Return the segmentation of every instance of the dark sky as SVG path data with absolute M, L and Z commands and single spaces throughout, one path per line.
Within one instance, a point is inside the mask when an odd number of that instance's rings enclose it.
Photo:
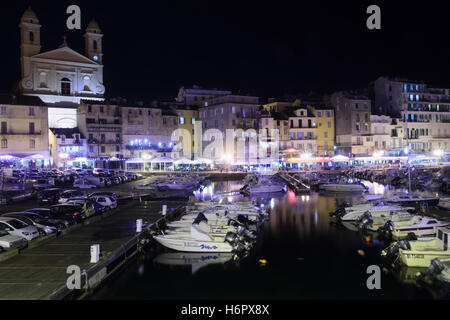
M 67 35 L 69 47 L 84 54 L 83 32 L 93 16 L 104 33 L 103 46 L 104 79 L 107 96 L 120 96 L 135 99 L 171 99 L 175 97 L 180 86 L 200 85 L 213 88 L 223 88 L 263 96 L 279 96 L 287 93 L 330 92 L 334 90 L 364 87 L 381 75 L 395 75 L 426 81 L 442 87 L 450 87 L 450 40 L 449 12 L 442 1 L 422 1 L 415 3 L 408 1 L 273 1 L 268 2 L 243 0 L 237 1 L 200 0 L 182 1 L 103 1 L 99 0 L 81 1 L 31 1 L 13 0 L 0 3 L 0 38 L 3 44 L 0 53 L 1 63 L 0 92 L 7 92 L 19 78 L 19 21 L 24 10 L 30 5 L 40 19 L 42 51 L 53 50 L 61 44 L 63 35 Z M 82 31 L 73 31 L 66 29 L 66 7 L 72 4 L 80 5 L 82 13 Z M 366 28 L 366 7 L 372 3 L 381 6 L 382 29 L 373 31 Z

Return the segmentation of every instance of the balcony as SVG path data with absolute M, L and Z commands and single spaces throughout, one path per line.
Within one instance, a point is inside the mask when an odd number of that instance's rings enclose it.
M 36 131 L 32 133 L 28 132 L 17 132 L 13 130 L 9 130 L 6 132 L 0 132 L 1 135 L 25 135 L 30 136 L 37 135 L 41 135 L 41 132 Z
M 122 140 L 121 139 L 117 140 L 104 140 L 92 139 L 88 139 L 88 144 L 122 144 Z

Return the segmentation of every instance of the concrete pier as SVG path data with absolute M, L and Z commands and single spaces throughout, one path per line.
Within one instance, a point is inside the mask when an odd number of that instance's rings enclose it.
M 109 265 L 115 262 L 110 257 L 124 258 L 120 256 L 130 250 L 135 251 L 137 245 L 131 240 L 136 239 L 136 220 L 142 218 L 145 224 L 156 222 L 161 216 L 160 212 L 163 204 L 167 205 L 169 211 L 183 204 L 179 202 L 146 202 L 132 201 L 123 205 L 98 221 L 91 221 L 87 220 L 88 224 L 79 227 L 64 235 L 52 239 L 33 248 L 29 248 L 14 256 L 0 263 L 0 299 L 62 299 L 67 297 L 66 283 L 69 276 L 67 272 L 68 266 L 73 265 L 79 266 L 81 270 L 91 270 L 91 274 L 95 274 L 97 279 L 89 279 L 90 283 L 96 284 L 102 280 L 116 265 Z M 101 253 L 99 262 L 95 265 L 90 263 L 90 247 L 94 244 L 99 244 Z M 95 271 L 97 264 L 103 268 Z

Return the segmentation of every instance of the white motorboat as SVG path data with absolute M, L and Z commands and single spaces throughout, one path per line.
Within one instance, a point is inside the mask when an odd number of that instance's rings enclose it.
M 160 235 L 158 236 L 154 236 L 154 239 L 167 248 L 179 251 L 188 252 L 215 252 L 213 253 L 222 252 L 233 252 L 233 247 L 228 243 L 224 241 L 214 241 L 212 238 L 208 240 L 195 240 L 188 236 L 180 236 L 176 238 L 169 237 L 169 236 Z
M 438 206 L 443 209 L 450 210 L 450 198 L 440 198 Z
M 435 197 L 429 197 L 423 196 L 419 194 L 399 193 L 395 194 L 391 197 L 386 199 L 385 202 L 401 205 L 409 205 L 424 204 L 430 206 L 437 206 L 439 203 L 439 198 Z
M 438 228 L 446 227 L 450 225 L 450 221 L 440 221 L 434 218 L 428 217 L 421 217 L 420 221 L 416 223 L 411 224 L 407 225 L 400 225 L 399 223 L 391 222 L 390 224 L 392 236 L 399 238 L 408 236 L 408 234 L 413 233 L 418 237 L 430 235 L 436 235 Z
M 400 213 L 401 212 L 409 216 L 408 209 L 412 212 L 415 208 L 408 208 L 396 206 L 388 205 L 374 205 L 370 207 L 362 209 L 356 207 L 356 210 L 352 210 L 353 207 L 345 208 L 345 212 L 338 215 L 339 218 L 344 221 L 353 221 L 357 220 L 363 216 L 364 214 L 368 213 L 374 218 L 383 217 L 387 217 L 391 216 L 396 213 Z
M 436 237 L 429 237 L 419 238 L 416 240 L 403 240 L 395 242 L 385 249 L 382 253 L 383 256 L 389 256 L 394 259 L 397 254 L 398 261 L 403 264 L 409 267 L 428 267 L 433 259 L 450 259 L 449 237 L 450 233 L 450 228 L 440 228 Z
M 320 185 L 319 189 L 328 192 L 364 192 L 368 189 L 362 184 L 358 183 L 326 183 L 328 184 L 324 184 Z
M 392 212 L 392 214 L 386 215 L 376 216 L 372 218 L 372 221 L 365 226 L 369 230 L 382 232 L 390 228 L 387 224 L 394 223 L 397 227 L 415 224 L 420 222 L 422 217 L 418 215 L 412 215 L 407 212 L 401 212 Z
M 246 193 L 252 194 L 267 193 L 277 193 L 286 192 L 287 188 L 286 184 L 282 182 L 278 176 L 265 176 L 263 175 L 259 176 L 254 174 L 252 175 L 247 175 L 244 181 L 245 185 L 241 188 L 241 192 Z

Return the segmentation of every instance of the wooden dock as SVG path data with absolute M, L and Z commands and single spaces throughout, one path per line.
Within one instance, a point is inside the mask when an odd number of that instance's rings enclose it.
M 301 181 L 295 178 L 290 174 L 287 172 L 281 172 L 277 174 L 284 180 L 289 187 L 289 188 L 296 193 L 309 193 L 311 190 L 310 186 L 307 185 Z

